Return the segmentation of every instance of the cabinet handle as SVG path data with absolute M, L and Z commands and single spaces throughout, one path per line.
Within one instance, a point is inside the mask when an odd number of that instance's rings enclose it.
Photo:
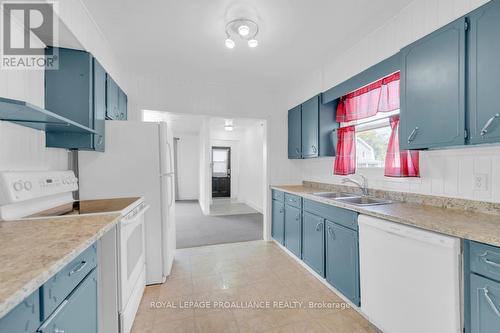
M 496 114 L 488 120 L 482 129 L 480 134 L 483 138 L 488 132 L 488 129 L 492 124 L 495 120 L 495 119 L 500 117 L 500 113 L 498 113 Z
M 315 145 L 312 145 L 312 149 L 314 154 L 318 153 L 317 152 L 317 147 L 316 149 Z
M 482 288 L 484 295 L 486 299 L 486 300 L 490 306 L 492 310 L 493 310 L 497 317 L 500 317 L 500 312 L 489 295 L 489 291 L 488 288 Z
M 335 235 L 332 228 L 330 227 L 328 227 L 328 232 L 331 238 L 334 239 L 335 239 Z
M 295 148 L 295 151 L 298 157 L 299 156 L 300 158 L 301 155 L 300 150 L 297 148 Z
M 283 209 L 280 209 L 279 212 L 280 214 L 284 212 Z
M 491 266 L 498 268 L 500 268 L 500 264 L 490 260 L 485 257 L 487 254 L 486 252 L 485 254 L 481 256 L 481 260 L 485 263 Z
M 54 331 L 54 333 L 65 333 L 65 330 L 60 330 L 62 329 L 55 328 Z
M 298 221 L 300 220 L 300 215 L 296 216 L 295 220 Z
M 83 261 L 74 268 L 70 271 L 69 276 L 70 276 L 81 271 L 87 264 L 87 262 L 85 261 Z
M 323 225 L 323 223 L 321 222 L 319 223 L 318 223 L 316 227 L 316 231 L 320 231 L 320 230 Z
M 415 128 L 411 133 L 408 138 L 408 144 L 409 144 L 414 140 L 419 129 L 419 127 L 415 127 Z

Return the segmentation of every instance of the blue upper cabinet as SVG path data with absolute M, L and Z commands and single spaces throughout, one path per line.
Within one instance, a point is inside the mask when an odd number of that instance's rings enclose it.
M 319 133 L 319 96 L 315 96 L 315 97 L 309 100 L 302 104 L 302 112 L 301 116 L 302 124 L 302 158 L 309 158 L 318 157 L 319 153 L 318 149 L 319 145 L 318 143 Z
M 499 92 L 500 82 L 500 66 L 498 60 L 500 56 L 500 45 L 499 41 L 500 31 L 500 1 L 493 1 L 470 14 L 469 19 L 468 60 L 468 122 L 470 133 L 470 144 L 500 142 L 500 96 Z
M 119 94 L 118 101 L 118 107 L 119 115 L 118 113 L 119 120 L 125 120 L 127 119 L 128 107 L 128 100 L 127 96 L 123 90 L 119 89 L 118 94 Z
M 302 126 L 301 105 L 300 105 L 288 111 L 288 159 L 302 159 Z
M 335 119 L 335 112 L 337 101 L 323 104 L 321 100 L 321 95 L 317 95 L 300 105 L 288 111 L 288 158 L 292 159 L 311 158 L 323 156 L 335 156 L 336 140 L 336 135 L 334 130 L 338 128 L 338 124 Z
M 106 118 L 110 120 L 127 120 L 127 108 L 128 100 L 127 96 L 121 88 L 117 84 L 110 75 L 107 75 L 106 90 Z
M 119 88 L 115 81 L 114 81 L 110 75 L 107 75 L 106 84 L 106 119 L 115 120 L 119 119 Z
M 78 50 L 59 48 L 59 70 L 45 70 L 45 108 L 50 111 L 96 131 L 96 134 L 84 133 L 69 133 L 47 130 L 46 137 L 46 146 L 51 147 L 104 151 L 104 130 L 105 76 L 104 68 L 87 52 Z
M 463 145 L 465 140 L 465 36 L 467 27 L 465 18 L 461 18 L 408 46 L 401 50 L 402 63 L 401 72 L 401 106 L 400 145 L 402 149 L 422 149 Z

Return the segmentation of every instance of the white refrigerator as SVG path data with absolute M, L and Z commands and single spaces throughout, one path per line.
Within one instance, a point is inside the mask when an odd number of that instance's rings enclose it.
M 173 153 L 173 137 L 172 130 L 166 122 L 152 123 L 125 121 L 106 121 L 105 131 L 106 135 L 105 149 L 104 153 L 82 151 L 78 153 L 78 166 L 80 193 L 80 199 L 92 199 L 122 197 L 144 197 L 146 203 L 152 207 L 146 212 L 145 220 L 146 272 L 146 284 L 162 284 L 170 273 L 176 248 L 175 221 L 175 183 Z

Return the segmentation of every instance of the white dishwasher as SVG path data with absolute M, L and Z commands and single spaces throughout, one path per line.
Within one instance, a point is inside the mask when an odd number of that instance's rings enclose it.
M 459 239 L 371 217 L 359 215 L 360 282 L 361 302 L 361 310 L 375 325 L 385 333 L 457 333 L 462 331 L 461 292 L 461 252 Z

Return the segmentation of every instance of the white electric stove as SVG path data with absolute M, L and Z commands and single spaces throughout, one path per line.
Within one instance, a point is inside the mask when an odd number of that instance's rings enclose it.
M 72 171 L 10 171 L 0 173 L 0 220 L 37 219 L 51 217 L 59 217 L 78 214 L 101 214 L 115 212 L 121 213 L 122 218 L 118 225 L 116 239 L 111 249 L 102 252 L 99 258 L 107 263 L 100 268 L 100 327 L 100 331 L 108 333 L 126 333 L 130 332 L 146 283 L 145 240 L 144 214 L 149 207 L 142 198 L 116 198 L 93 200 L 74 200 L 73 192 L 78 190 L 78 180 Z M 114 253 L 114 258 L 109 257 L 109 253 Z M 110 287 L 117 292 L 109 292 Z

